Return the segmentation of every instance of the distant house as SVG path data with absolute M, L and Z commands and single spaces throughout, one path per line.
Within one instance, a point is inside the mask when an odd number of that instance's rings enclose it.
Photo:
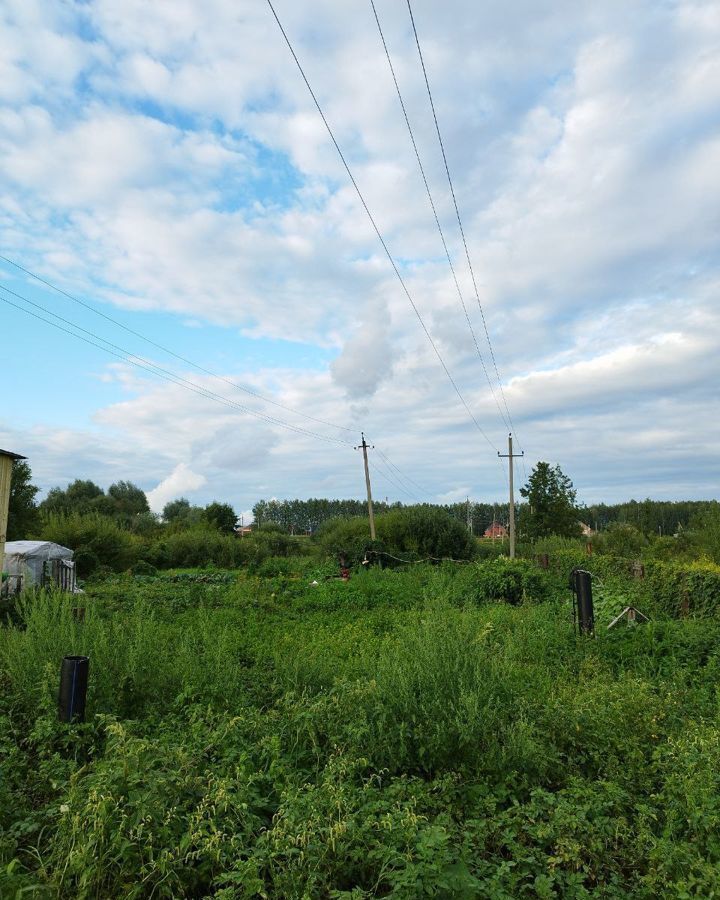
M 595 532 L 588 524 L 581 522 L 577 522 L 580 527 L 582 536 L 589 537 L 595 534 Z
M 252 532 L 252 526 L 250 525 L 246 526 L 242 525 L 237 525 L 234 530 L 236 535 L 242 537 L 249 536 Z
M 494 522 L 485 529 L 483 536 L 486 538 L 498 539 L 496 538 L 504 538 L 508 536 L 508 531 L 501 523 Z

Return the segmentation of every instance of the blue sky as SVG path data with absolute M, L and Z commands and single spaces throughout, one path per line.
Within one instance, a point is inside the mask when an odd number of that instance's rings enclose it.
M 0 262 L 0 285 L 225 400 L 224 404 L 162 380 L 0 302 L 0 333 L 10 388 L 0 411 L 0 445 L 27 454 L 42 489 L 86 476 L 104 485 L 123 477 L 143 485 L 156 508 L 180 493 L 199 503 L 221 498 L 246 511 L 259 497 L 361 496 L 364 487 L 359 457 L 352 449 L 362 428 L 402 471 L 428 491 L 417 499 L 504 499 L 507 483 L 496 455 L 508 433 L 483 372 L 441 247 L 368 1 L 277 2 L 276 7 L 418 309 L 485 437 L 456 396 L 387 261 L 265 3 L 219 0 L 150 5 L 134 0 L 57 4 L 44 0 L 8 0 L 0 15 L 0 252 L 131 329 L 225 379 L 205 374 Z M 414 9 L 499 375 L 525 460 L 519 481 L 538 458 L 560 463 L 586 502 L 642 497 L 716 497 L 720 491 L 717 358 L 720 213 L 720 15 L 716 2 L 520 2 L 514 4 L 416 1 Z M 406 7 L 383 0 L 376 4 L 480 350 L 494 382 L 494 372 L 447 185 Z M 377 455 L 377 494 L 410 500 Z M 232 380 L 274 404 L 234 388 Z

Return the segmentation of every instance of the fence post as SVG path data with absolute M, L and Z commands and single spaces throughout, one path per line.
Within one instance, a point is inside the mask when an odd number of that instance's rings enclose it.
M 61 667 L 58 712 L 59 721 L 68 723 L 77 722 L 84 722 L 89 668 L 89 658 L 85 656 L 65 656 L 62 661 Z
M 577 604 L 579 628 L 581 634 L 594 635 L 594 614 L 592 592 L 591 573 L 581 569 L 575 569 L 572 574 L 572 585 Z

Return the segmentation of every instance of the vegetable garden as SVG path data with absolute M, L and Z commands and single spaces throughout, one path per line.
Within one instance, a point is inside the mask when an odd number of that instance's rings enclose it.
M 0 630 L 0 897 L 86 898 L 329 898 L 712 897 L 720 883 L 720 729 L 718 695 L 720 668 L 719 569 L 648 566 L 644 579 L 632 577 L 626 560 L 607 557 L 583 561 L 596 572 L 596 639 L 574 634 L 567 579 L 576 557 L 557 552 L 546 571 L 527 559 L 355 571 L 348 583 L 331 577 L 336 568 L 311 558 L 267 559 L 259 573 L 200 571 L 110 576 L 88 584 L 85 598 L 37 593 L 9 601 Z M 87 722 L 68 726 L 56 721 L 59 660 L 67 653 L 87 654 L 91 660 Z M 606 624 L 630 601 L 652 617 L 650 623 L 607 630 Z

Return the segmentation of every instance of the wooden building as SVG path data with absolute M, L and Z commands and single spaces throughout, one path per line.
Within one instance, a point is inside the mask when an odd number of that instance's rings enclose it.
M 14 460 L 26 459 L 22 456 L 5 450 L 0 450 L 0 565 L 2 564 L 7 533 L 8 516 L 11 480 Z

